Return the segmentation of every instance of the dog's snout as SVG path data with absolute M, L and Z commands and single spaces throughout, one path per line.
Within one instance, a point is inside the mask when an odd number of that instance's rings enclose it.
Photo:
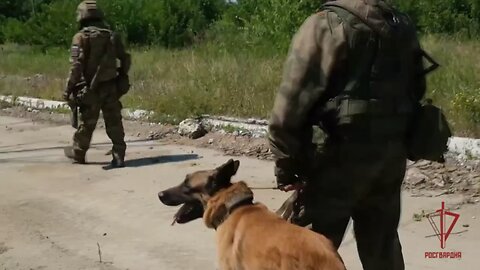
M 164 192 L 159 192 L 158 195 L 159 200 L 162 202 L 164 202 L 164 198 L 165 196 Z
M 183 197 L 181 193 L 179 194 L 176 190 L 168 189 L 170 190 L 165 190 L 158 193 L 158 197 L 160 201 L 164 204 L 168 206 L 177 206 L 186 202 L 187 200 Z

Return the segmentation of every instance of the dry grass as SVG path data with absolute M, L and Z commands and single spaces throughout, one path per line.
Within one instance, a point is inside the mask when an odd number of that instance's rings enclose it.
M 133 62 L 131 74 L 133 85 L 131 92 L 123 98 L 124 106 L 154 110 L 163 117 L 177 121 L 185 117 L 208 113 L 249 117 L 268 117 L 271 109 L 275 93 L 280 81 L 285 54 L 277 54 L 269 52 L 237 50 L 233 53 L 223 48 L 218 48 L 213 43 L 198 48 L 172 51 L 158 48 L 132 48 Z M 457 135 L 480 136 L 480 80 L 476 74 L 480 74 L 480 43 L 473 41 L 464 42 L 446 38 L 432 37 L 425 37 L 422 44 L 440 64 L 441 68 L 429 77 L 429 96 L 447 112 Z M 59 98 L 65 83 L 64 79 L 68 73 L 68 52 L 64 50 L 53 50 L 43 54 L 24 47 L 8 45 L 0 53 L 0 88 L 0 93 L 48 98 Z
M 461 135 L 471 135 L 480 136 L 480 45 L 479 41 L 465 41 L 442 38 L 429 37 L 425 39 L 423 43 L 425 48 L 431 53 L 441 65 L 441 68 L 429 77 L 429 94 L 437 104 L 441 105 L 448 115 L 456 134 Z

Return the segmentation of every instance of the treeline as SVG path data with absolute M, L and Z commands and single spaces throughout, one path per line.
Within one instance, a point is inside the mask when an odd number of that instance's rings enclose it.
M 143 45 L 156 45 L 172 48 L 190 46 L 208 40 L 213 40 L 230 48 L 256 46 L 260 44 L 283 49 L 287 47 L 291 36 L 306 17 L 317 11 L 323 0 L 239 0 L 235 1 L 219 0 L 98 0 L 99 5 L 106 12 L 108 23 L 115 29 L 123 33 L 130 44 Z M 8 42 L 46 47 L 57 46 L 67 46 L 78 27 L 75 21 L 75 11 L 79 0 L 0 0 L 0 42 Z M 480 0 L 389 0 L 413 18 L 421 32 L 457 35 L 467 38 L 480 37 Z

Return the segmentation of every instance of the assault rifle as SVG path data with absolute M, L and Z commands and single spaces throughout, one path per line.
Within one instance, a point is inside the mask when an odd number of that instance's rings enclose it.
M 82 81 L 82 82 L 76 84 L 71 94 L 68 102 L 68 106 L 70 107 L 72 113 L 71 114 L 70 118 L 71 126 L 76 129 L 78 129 L 78 113 L 79 107 L 78 109 L 77 95 L 80 91 L 81 90 L 87 85 L 86 82 Z

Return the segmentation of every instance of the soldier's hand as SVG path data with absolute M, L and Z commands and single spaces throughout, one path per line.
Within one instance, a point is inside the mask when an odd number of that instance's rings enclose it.
M 304 184 L 303 183 L 296 175 L 292 174 L 285 173 L 285 172 L 281 173 L 281 171 L 277 171 L 276 180 L 277 185 L 278 189 L 283 190 L 281 191 L 288 192 L 294 190 L 298 190 L 302 188 Z
M 301 182 L 297 182 L 297 183 L 286 185 L 280 186 L 278 187 L 280 190 L 285 192 L 294 191 L 294 190 L 297 191 L 303 188 L 304 186 L 305 185 Z
M 65 91 L 62 96 L 63 100 L 66 101 L 70 101 L 70 94 L 69 93 Z

